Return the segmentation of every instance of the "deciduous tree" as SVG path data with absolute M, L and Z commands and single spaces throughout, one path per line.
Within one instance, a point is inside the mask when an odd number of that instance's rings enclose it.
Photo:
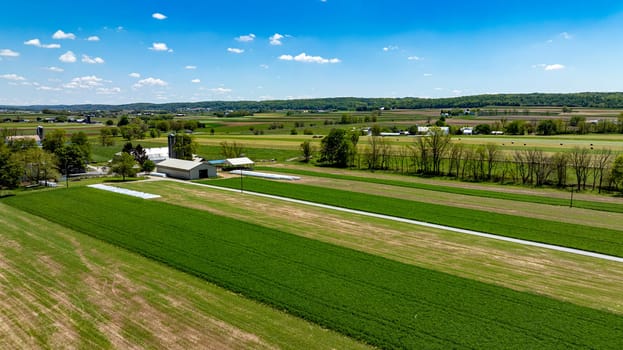
M 329 134 L 321 141 L 321 152 L 320 162 L 324 163 L 325 165 L 339 167 L 347 167 L 349 163 L 351 143 L 347 136 L 346 130 L 340 129 L 332 129 Z
M 125 181 L 126 177 L 130 177 L 135 176 L 138 169 L 135 168 L 136 162 L 133 156 L 127 153 L 123 152 L 119 155 L 114 155 L 111 165 L 110 172 L 117 174 L 122 176 L 123 181 Z

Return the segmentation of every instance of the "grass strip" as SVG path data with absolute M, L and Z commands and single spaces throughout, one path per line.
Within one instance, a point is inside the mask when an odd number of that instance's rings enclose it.
M 607 348 L 618 349 L 623 346 L 623 318 L 613 314 L 527 293 L 512 290 L 409 265 L 380 257 L 212 214 L 161 202 L 147 201 L 86 188 L 75 188 L 7 198 L 3 202 L 78 231 L 117 245 L 206 279 L 219 285 L 382 348 L 560 348 Z
M 253 178 L 244 178 L 244 190 L 293 198 L 358 210 L 394 216 L 494 234 L 567 247 L 623 257 L 623 232 L 615 230 L 511 215 L 407 200 L 300 184 L 279 182 Z M 240 188 L 240 179 L 233 178 L 222 180 L 206 180 L 198 182 L 230 188 Z
M 463 195 L 517 201 L 532 203 L 545 204 L 559 206 L 569 206 L 569 200 L 567 199 L 550 197 L 482 190 L 447 186 L 418 183 L 369 177 L 335 174 L 295 169 L 264 167 L 255 167 L 262 170 L 316 177 L 337 179 L 344 180 L 395 186 Z M 601 202 L 581 200 L 573 200 L 573 206 L 579 208 L 618 213 L 623 213 L 623 205 L 614 203 Z

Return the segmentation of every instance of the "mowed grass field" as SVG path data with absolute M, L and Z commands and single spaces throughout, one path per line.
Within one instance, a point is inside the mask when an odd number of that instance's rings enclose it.
M 408 199 L 391 195 L 392 191 L 372 194 L 347 190 L 302 184 L 278 182 L 254 178 L 246 178 L 243 185 L 246 190 L 293 198 L 353 209 L 411 219 L 516 238 L 585 250 L 622 257 L 623 255 L 623 232 L 618 228 L 593 227 L 585 225 L 555 221 L 483 210 L 479 208 L 468 208 L 437 203 L 418 198 Z M 225 180 L 205 180 L 200 182 L 231 188 L 240 188 L 240 179 L 227 179 Z M 508 201 L 510 206 L 513 201 Z
M 2 348 L 86 348 L 142 348 L 181 349 L 198 348 L 221 349 L 294 349 L 367 348 L 363 344 L 259 303 L 251 301 L 227 290 L 154 261 L 4 204 L 0 200 L 0 224 L 3 228 L 0 234 L 0 342 Z
M 61 191 L 53 191 L 4 199 L 7 204 L 24 209 L 78 231 L 105 240 L 199 276 L 223 286 L 375 345 L 383 347 L 525 347 L 529 348 L 578 347 L 618 348 L 622 339 L 623 319 L 617 315 L 470 280 L 293 235 L 263 226 L 168 204 L 135 199 L 84 188 Z M 79 207 L 72 215 L 57 215 Z
M 159 201 L 176 204 L 273 228 L 286 232 L 366 252 L 398 261 L 518 290 L 536 293 L 581 305 L 623 314 L 623 264 L 484 238 L 368 217 L 244 194 L 218 190 L 171 181 L 148 181 L 119 185 L 128 188 L 164 196 Z

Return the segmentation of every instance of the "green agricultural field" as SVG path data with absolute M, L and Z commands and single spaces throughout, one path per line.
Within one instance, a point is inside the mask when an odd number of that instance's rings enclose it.
M 161 195 L 160 201 L 205 211 L 321 241 L 350 248 L 405 263 L 518 290 L 531 292 L 593 308 L 623 314 L 623 264 L 615 262 L 457 233 L 448 231 L 343 212 L 241 193 L 232 194 L 231 192 L 163 179 L 159 181 L 143 181 L 114 185 L 139 191 Z
M 410 347 L 444 348 L 473 347 L 496 348 L 522 347 L 527 348 L 558 348 L 579 347 L 620 348 L 623 344 L 623 320 L 620 316 L 490 285 L 416 267 L 240 221 L 163 203 L 136 199 L 85 188 L 4 198 L 5 203 L 61 224 L 66 227 L 118 245 L 169 265 L 197 275 L 227 288 L 351 336 L 384 348 Z
M 263 166 L 256 169 L 293 174 L 335 179 L 355 181 L 419 189 L 449 193 L 479 197 L 494 198 L 524 202 L 546 204 L 560 206 L 570 206 L 570 200 L 566 198 L 558 198 L 550 196 L 546 194 L 538 195 L 533 195 L 484 190 L 438 185 L 411 182 L 396 180 L 382 179 L 374 177 L 343 175 L 317 171 L 312 171 L 297 169 L 279 168 Z M 615 203 L 581 200 L 575 200 L 572 205 L 575 207 L 603 211 L 619 213 L 623 213 L 623 203 Z
M 558 222 L 484 211 L 389 197 L 314 186 L 278 182 L 251 178 L 246 178 L 244 182 L 244 189 L 251 191 L 265 193 L 354 209 L 434 223 L 545 243 L 569 247 L 623 257 L 623 234 L 618 230 Z M 236 179 L 201 181 L 214 185 L 233 188 L 240 188 L 240 180 Z
M 180 271 L 9 206 L 0 201 L 0 279 L 0 347 L 7 349 L 83 348 L 88 349 L 121 348 L 146 349 L 178 349 L 201 348 L 208 344 L 213 347 L 227 349 L 364 349 L 368 347 L 349 338 L 243 297 Z

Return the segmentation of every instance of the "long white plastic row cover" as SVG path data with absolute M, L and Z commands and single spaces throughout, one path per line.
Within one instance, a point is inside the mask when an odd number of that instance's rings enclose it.
M 92 185 L 88 185 L 88 187 L 112 192 L 131 196 L 146 199 L 150 199 L 159 198 L 160 195 L 151 194 L 122 188 L 111 186 L 100 184 L 94 184 Z
M 249 176 L 256 177 L 271 179 L 282 180 L 300 180 L 300 177 L 296 176 L 273 174 L 259 172 L 251 171 L 238 170 L 237 170 L 230 171 L 230 174 Z

